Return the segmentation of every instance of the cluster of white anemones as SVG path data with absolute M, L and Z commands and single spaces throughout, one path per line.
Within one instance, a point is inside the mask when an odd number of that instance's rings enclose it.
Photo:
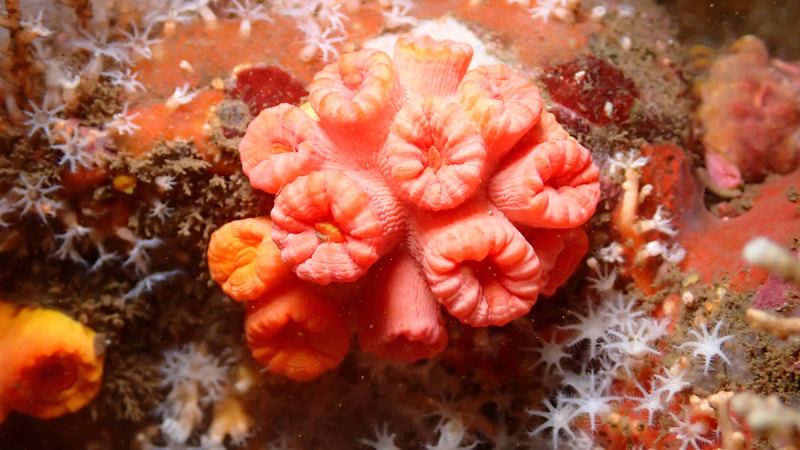
M 202 345 L 188 344 L 182 347 L 165 352 L 161 372 L 163 377 L 162 386 L 167 389 L 166 399 L 155 411 L 161 421 L 160 428 L 163 444 L 153 443 L 153 439 L 141 435 L 139 439 L 143 442 L 143 447 L 149 450 L 225 450 L 227 441 L 234 447 L 241 447 L 252 434 L 254 424 L 240 398 L 252 388 L 253 380 L 247 376 L 233 375 L 234 359 L 229 355 L 217 356 L 210 354 Z M 206 419 L 208 411 L 213 409 L 210 421 Z
M 724 324 L 721 320 L 711 327 L 706 324 L 688 330 L 684 342 L 674 347 L 666 342 L 669 324 L 668 319 L 657 319 L 644 309 L 638 298 L 617 289 L 618 273 L 616 266 L 624 262 L 623 244 L 613 243 L 598 250 L 586 263 L 594 274 L 587 279 L 593 291 L 586 300 L 584 310 L 569 312 L 575 321 L 562 326 L 550 339 L 543 339 L 533 350 L 538 356 L 537 362 L 548 376 L 560 379 L 554 398 L 544 401 L 544 409 L 529 412 L 542 420 L 530 433 L 539 438 L 549 435 L 552 448 L 592 448 L 580 446 L 588 440 L 575 426 L 577 418 L 588 420 L 591 431 L 595 430 L 600 418 L 608 417 L 622 400 L 635 400 L 634 412 L 646 413 L 648 425 L 653 426 L 659 417 L 668 415 L 673 425 L 670 431 L 686 446 L 704 442 L 712 431 L 694 424 L 690 419 L 672 414 L 668 407 L 678 393 L 689 388 L 690 380 L 708 374 L 717 361 L 731 364 L 723 345 L 733 337 L 721 334 Z M 638 188 L 638 174 L 649 161 L 635 151 L 614 155 L 608 162 L 610 177 L 622 175 L 624 196 L 626 190 L 634 190 L 636 205 L 649 193 L 647 186 Z M 658 236 L 673 238 L 679 233 L 659 207 L 651 219 L 635 220 L 634 227 L 640 233 L 655 231 Z M 673 367 L 665 367 L 646 380 L 640 380 L 639 374 L 654 361 L 658 361 L 669 351 L 676 351 L 684 356 Z M 628 380 L 634 383 L 639 395 L 632 397 L 619 397 L 612 392 L 612 384 L 619 380 Z M 644 257 L 660 256 L 665 262 L 679 263 L 681 257 L 673 256 L 684 251 L 680 249 Z M 579 372 L 564 370 L 562 362 L 576 358 L 581 362 Z M 676 244 L 663 244 L 661 240 L 652 242 L 666 249 L 680 248 Z

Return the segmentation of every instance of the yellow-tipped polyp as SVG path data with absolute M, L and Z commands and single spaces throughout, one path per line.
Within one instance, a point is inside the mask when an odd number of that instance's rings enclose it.
M 446 96 L 454 94 L 462 78 L 466 72 L 473 55 L 473 50 L 468 44 L 460 43 L 450 40 L 437 41 L 427 36 L 414 36 L 406 35 L 398 38 L 394 50 L 394 61 L 398 75 L 405 89 L 410 95 L 425 96 Z

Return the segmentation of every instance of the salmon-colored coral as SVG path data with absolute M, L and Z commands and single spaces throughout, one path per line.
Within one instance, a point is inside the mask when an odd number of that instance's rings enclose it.
M 510 159 L 503 169 L 497 172 L 488 187 L 490 198 L 510 219 L 525 225 L 544 228 L 562 228 L 581 225 L 592 215 L 599 198 L 599 171 L 593 163 L 589 151 L 573 140 L 555 140 L 547 141 L 532 148 L 521 148 L 518 157 Z
M 544 111 L 537 87 L 519 74 L 502 65 L 467 70 L 473 50 L 467 45 L 427 38 L 401 37 L 396 44 L 394 61 L 383 52 L 367 49 L 346 55 L 318 73 L 309 87 L 309 110 L 285 104 L 266 109 L 251 123 L 239 149 L 244 170 L 254 187 L 276 194 L 271 237 L 280 249 L 282 260 L 303 280 L 323 284 L 361 280 L 382 257 L 394 255 L 378 266 L 359 305 L 360 343 L 367 351 L 406 362 L 434 356 L 448 341 L 439 312 L 439 304 L 462 322 L 474 326 L 502 325 L 529 312 L 541 292 L 551 294 L 570 277 L 589 244 L 580 226 L 592 215 L 599 198 L 598 172 L 587 150 L 570 137 L 550 113 Z M 262 299 L 261 312 L 253 312 L 250 317 L 272 317 L 269 308 L 279 308 L 281 316 L 304 322 L 302 308 L 319 302 L 308 292 L 279 295 L 283 301 Z M 258 357 L 272 369 L 280 352 L 270 347 Z M 526 239 L 516 225 L 539 227 Z M 255 330 L 248 318 L 248 336 L 272 336 Z M 512 200 L 512 196 L 534 198 L 533 204 Z M 543 260 L 536 256 L 541 245 Z
M 769 172 L 787 173 L 794 169 L 800 158 L 800 67 L 770 59 L 767 49 L 763 42 L 754 36 L 747 36 L 740 39 L 731 47 L 730 52 L 714 62 L 708 78 L 702 85 L 702 103 L 697 113 L 704 129 L 703 141 L 706 148 L 706 161 L 709 174 L 716 184 L 726 189 L 735 187 L 745 181 L 760 181 Z
M 439 302 L 463 322 L 476 326 L 501 325 L 529 311 L 542 287 L 542 274 L 536 253 L 511 222 L 558 229 L 578 227 L 590 217 L 599 198 L 598 172 L 585 148 L 581 147 L 543 110 L 537 87 L 505 66 L 481 67 L 466 72 L 472 49 L 462 43 L 401 36 L 397 43 L 394 62 L 382 51 L 364 50 L 346 55 L 317 74 L 309 89 L 310 103 L 319 118 L 318 127 L 297 108 L 285 104 L 263 111 L 248 129 L 240 150 L 243 166 L 253 185 L 276 194 L 273 238 L 281 249 L 282 257 L 301 278 L 323 284 L 350 281 L 363 277 L 371 266 L 398 245 L 405 233 L 411 250 Z M 532 205 L 522 206 L 513 197 L 535 198 Z M 522 146 L 513 145 L 529 132 Z M 510 151 L 516 158 L 503 158 Z
M 517 229 L 496 208 L 490 216 L 482 201 L 458 210 L 459 215 L 451 215 L 427 217 L 421 215 L 416 221 L 411 233 L 415 246 L 413 253 L 420 262 L 431 289 L 445 308 L 459 320 L 473 326 L 503 325 L 527 313 L 536 301 L 542 281 L 542 272 L 536 252 Z
M 364 275 L 370 266 L 395 246 L 399 239 L 402 211 L 400 205 L 390 194 L 386 187 L 372 179 L 360 176 L 352 176 L 336 171 L 318 171 L 302 177 L 285 186 L 276 199 L 272 212 L 273 222 L 273 240 L 282 248 L 282 259 L 294 269 L 299 278 L 323 284 L 354 281 Z
M 320 125 L 339 147 L 348 149 L 347 153 L 341 153 L 340 157 L 347 155 L 347 159 L 356 159 L 359 163 L 368 164 L 376 148 L 382 144 L 386 137 L 389 125 L 403 103 L 403 91 L 389 56 L 379 51 L 366 49 L 359 52 L 344 54 L 337 63 L 328 65 L 315 75 L 309 89 L 309 98 L 311 105 L 319 118 Z
M 399 37 L 395 46 L 394 59 L 395 69 L 403 85 L 411 94 L 425 97 L 434 96 L 448 96 L 454 94 L 466 72 L 473 54 L 472 48 L 468 45 L 449 40 L 443 41 L 436 41 L 427 36 L 415 37 L 406 35 Z
M 299 109 L 283 104 L 264 111 L 256 117 L 248 128 L 253 132 L 246 133 L 239 146 L 243 171 L 250 178 L 252 186 L 270 193 L 277 193 L 280 187 L 294 180 L 297 176 L 320 168 L 325 154 L 332 153 L 333 146 L 320 129 L 318 124 Z
M 488 157 L 492 166 L 503 157 L 520 138 L 531 129 L 531 124 L 536 124 L 541 113 L 543 104 L 537 87 L 520 74 L 504 65 L 478 67 L 467 74 L 458 86 L 459 102 L 473 122 L 477 124 L 487 148 L 493 152 Z
M 0 352 L 2 359 L 0 366 L 0 423 L 11 410 L 43 419 L 55 418 L 79 410 L 94 398 L 100 388 L 103 371 L 103 356 L 98 347 L 95 332 L 56 310 L 22 307 L 0 301 Z
M 462 203 L 474 194 L 485 172 L 486 150 L 478 130 L 457 103 L 428 97 L 418 100 L 411 100 L 396 117 L 391 127 L 389 136 L 379 155 L 380 168 L 384 178 L 403 200 L 423 208 L 435 211 L 452 208 Z
M 317 112 L 324 135 L 310 124 L 303 125 L 319 149 L 311 159 L 322 166 L 318 171 L 305 164 L 308 174 L 284 185 L 276 198 L 274 238 L 284 258 L 301 278 L 321 283 L 354 281 L 399 242 L 399 234 L 408 222 L 410 247 L 440 302 L 462 321 L 476 326 L 501 325 L 527 312 L 536 300 L 541 274 L 535 251 L 509 221 L 522 218 L 509 202 L 492 202 L 491 193 L 511 189 L 523 179 L 511 173 L 513 162 L 501 158 L 518 139 L 535 127 L 542 113 L 537 87 L 503 66 L 476 69 L 463 75 L 472 53 L 468 46 L 448 41 L 406 37 L 398 39 L 395 62 L 379 51 L 365 50 L 347 55 L 318 74 L 309 89 L 312 108 Z M 575 142 L 553 143 L 528 142 L 532 147 L 515 152 L 521 155 L 531 154 L 536 143 L 545 146 L 548 158 L 528 169 L 542 175 L 539 191 L 547 191 L 538 204 L 540 220 L 528 225 L 570 229 L 582 223 L 591 215 L 599 196 L 598 173 L 585 149 Z M 264 111 L 250 126 L 240 151 L 245 168 L 261 165 L 271 167 L 272 156 L 262 154 L 295 121 L 300 111 L 284 105 Z M 299 142 L 283 140 L 292 149 L 291 158 L 302 158 L 311 151 Z M 264 128 L 277 111 L 283 112 L 284 122 Z M 492 155 L 499 174 L 492 178 L 486 155 Z M 250 173 L 251 182 L 258 187 L 269 177 L 260 178 Z

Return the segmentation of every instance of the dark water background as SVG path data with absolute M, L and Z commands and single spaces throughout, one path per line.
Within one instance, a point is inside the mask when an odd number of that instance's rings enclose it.
M 753 34 L 762 39 L 768 46 L 772 56 L 788 60 L 800 60 L 800 0 L 723 0 L 709 1 L 687 0 L 659 0 L 657 1 L 676 17 L 681 29 L 681 38 L 687 44 L 703 44 L 713 48 L 717 48 L 728 44 L 745 34 Z

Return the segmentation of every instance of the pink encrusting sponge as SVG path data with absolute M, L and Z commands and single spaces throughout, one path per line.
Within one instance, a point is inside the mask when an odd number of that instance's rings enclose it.
M 466 44 L 405 35 L 397 40 L 394 60 L 381 51 L 366 49 L 349 54 L 318 72 L 308 89 L 313 115 L 287 103 L 262 111 L 250 125 L 239 149 L 244 170 L 254 187 L 276 195 L 271 234 L 283 260 L 300 279 L 317 284 L 352 282 L 367 277 L 367 295 L 358 301 L 360 343 L 367 351 L 405 361 L 432 356 L 444 348 L 447 337 L 439 310 L 441 306 L 460 321 L 471 326 L 502 325 L 527 313 L 541 293 L 551 294 L 569 278 L 589 247 L 582 225 L 592 216 L 599 199 L 599 173 L 588 150 L 575 141 L 544 108 L 537 86 L 505 65 L 483 66 L 468 70 L 473 50 Z

